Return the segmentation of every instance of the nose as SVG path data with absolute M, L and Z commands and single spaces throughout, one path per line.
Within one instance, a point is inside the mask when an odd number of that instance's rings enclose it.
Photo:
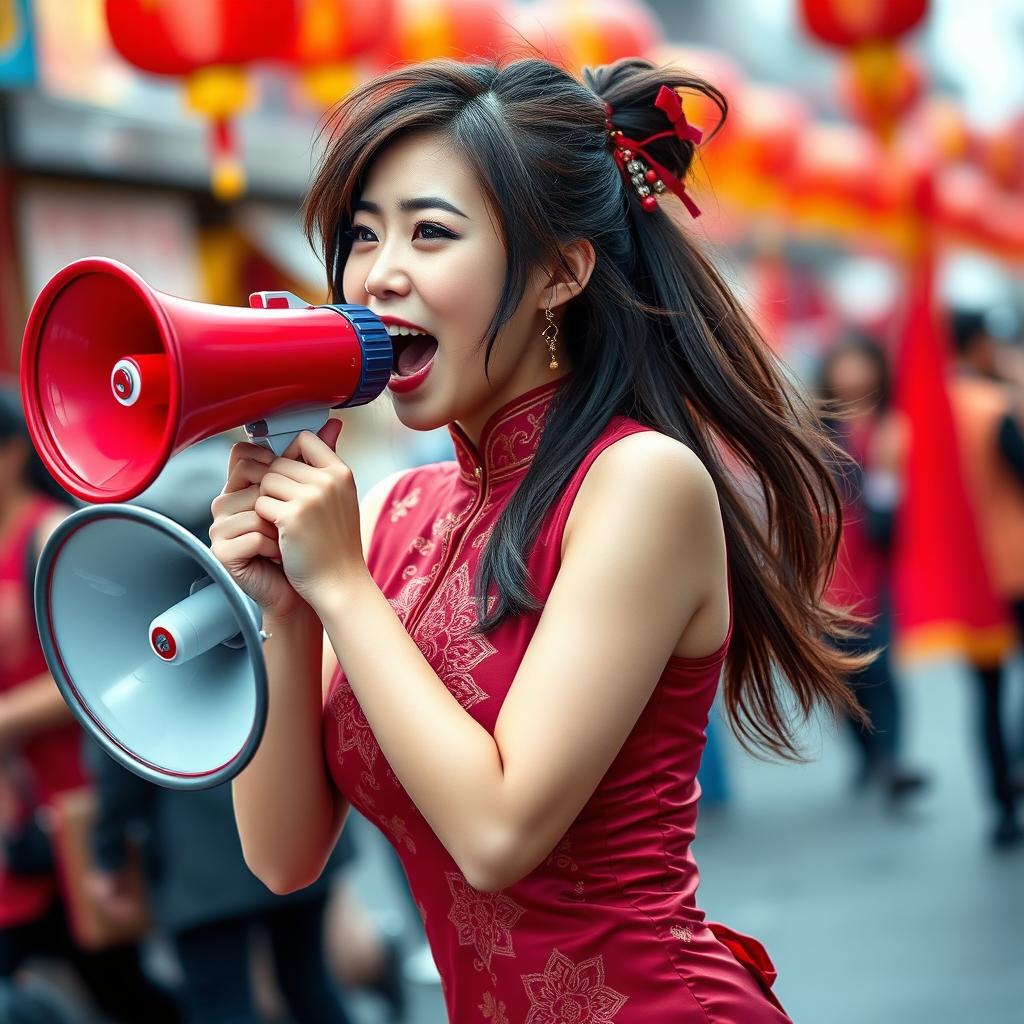
M 364 287 L 367 294 L 381 300 L 404 296 L 409 293 L 411 286 L 409 277 L 392 246 L 384 245 L 380 247 L 365 279 Z

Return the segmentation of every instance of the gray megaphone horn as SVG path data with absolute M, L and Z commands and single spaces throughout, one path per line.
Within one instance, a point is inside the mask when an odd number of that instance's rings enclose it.
M 72 514 L 58 526 L 43 549 L 35 580 L 35 610 L 44 654 L 57 685 L 78 721 L 116 761 L 148 780 L 170 788 L 201 789 L 224 783 L 244 768 L 259 746 L 267 716 L 267 684 L 259 607 L 244 594 L 212 553 L 179 524 L 153 511 L 130 505 L 113 504 L 86 507 Z

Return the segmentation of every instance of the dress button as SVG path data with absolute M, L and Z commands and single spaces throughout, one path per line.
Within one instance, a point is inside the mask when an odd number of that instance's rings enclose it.
M 480 479 L 482 475 L 482 469 L 479 465 L 474 468 L 474 476 L 476 479 Z

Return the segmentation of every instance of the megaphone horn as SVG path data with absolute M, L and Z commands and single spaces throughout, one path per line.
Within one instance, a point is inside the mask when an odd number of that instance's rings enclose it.
M 89 506 L 72 514 L 59 525 L 43 549 L 35 582 L 35 610 L 44 653 L 55 682 L 76 718 L 116 761 L 148 780 L 178 790 L 205 788 L 225 782 L 245 767 L 261 740 L 267 715 L 267 686 L 259 608 L 245 596 L 213 554 L 180 525 L 148 509 L 117 504 Z
M 32 440 L 54 478 L 70 492 L 88 502 L 116 502 L 135 497 L 151 484 L 170 457 L 191 444 L 230 428 L 248 424 L 250 437 L 280 453 L 300 430 L 321 427 L 330 408 L 365 404 L 386 388 L 392 369 L 392 344 L 385 327 L 368 308 L 349 305 L 311 306 L 287 292 L 257 292 L 249 299 L 254 308 L 224 307 L 178 298 L 152 289 L 137 273 L 116 261 L 97 257 L 79 260 L 63 268 L 44 286 L 33 306 L 26 326 L 21 363 L 22 396 Z

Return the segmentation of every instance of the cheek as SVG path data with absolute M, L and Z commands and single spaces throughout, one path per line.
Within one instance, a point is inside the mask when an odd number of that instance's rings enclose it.
M 350 255 L 345 264 L 341 278 L 341 282 L 344 302 L 366 305 L 367 294 L 365 290 L 366 270 L 360 267 L 360 261 L 358 257 Z

